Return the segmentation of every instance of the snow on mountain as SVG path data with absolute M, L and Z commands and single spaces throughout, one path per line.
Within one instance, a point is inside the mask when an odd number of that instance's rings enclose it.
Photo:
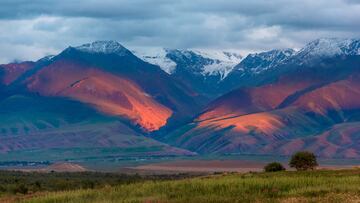
M 241 54 L 231 52 L 223 51 L 211 51 L 213 50 L 207 51 L 199 50 L 195 50 L 194 52 L 199 55 L 200 55 L 205 58 L 213 59 L 213 62 L 204 66 L 203 70 L 203 74 L 206 75 L 220 75 L 222 80 L 223 79 L 232 71 L 235 66 L 241 62 L 242 58 Z
M 240 64 L 235 68 L 236 71 L 241 72 L 247 71 L 253 73 L 259 73 L 265 70 L 267 70 L 286 63 L 306 64 L 310 64 L 317 61 L 327 58 L 346 55 L 360 55 L 360 40 L 349 39 L 327 38 L 322 38 L 313 41 L 307 44 L 300 50 L 296 52 L 292 49 L 273 50 L 259 53 L 251 54 L 244 58 Z
M 360 55 L 360 40 L 350 39 L 327 38 L 322 38 L 313 41 L 309 43 L 303 48 L 294 55 L 294 59 L 301 61 L 301 63 L 308 63 L 314 60 L 344 55 Z
M 173 73 L 175 69 L 177 64 L 166 56 L 167 54 L 167 50 L 163 48 L 139 48 L 132 51 L 134 54 L 135 55 L 141 59 L 149 63 L 160 66 L 166 73 L 171 74 Z
M 253 73 L 259 73 L 265 70 L 267 70 L 279 65 L 283 63 L 288 59 L 294 55 L 295 51 L 292 49 L 276 49 L 278 50 L 274 50 L 263 52 L 253 54 L 249 54 L 236 68 L 237 71 L 245 71 Z
M 119 43 L 115 41 L 110 40 L 108 41 L 97 41 L 90 43 L 85 44 L 77 47 L 75 47 L 75 49 L 86 52 L 91 53 L 96 53 L 113 54 L 117 54 L 121 56 L 127 55 L 129 51 Z
M 216 50 L 203 50 L 152 48 L 143 48 L 139 47 L 132 51 L 136 56 L 145 61 L 152 64 L 157 65 L 162 69 L 169 74 L 174 74 L 179 68 L 195 75 L 204 77 L 211 76 L 217 76 L 222 80 L 228 76 L 234 70 L 240 72 L 259 73 L 265 70 L 270 69 L 285 63 L 296 63 L 300 64 L 307 63 L 311 63 L 315 60 L 336 56 L 347 55 L 360 55 L 360 40 L 351 39 L 323 38 L 312 41 L 297 52 L 292 49 L 273 50 L 259 53 L 250 54 L 244 58 L 238 53 Z M 116 41 L 95 41 L 95 42 L 82 45 L 74 48 L 83 51 L 93 53 L 106 53 L 104 54 L 114 53 L 122 56 L 128 54 L 128 50 Z
M 221 79 L 225 78 L 230 71 L 241 61 L 242 57 L 240 54 L 225 51 L 205 50 L 172 49 L 158 48 L 153 48 L 143 49 L 137 49 L 132 52 L 140 58 L 149 63 L 157 65 L 161 67 L 166 73 L 173 74 L 175 71 L 177 66 L 181 66 L 182 68 L 186 68 L 191 71 L 195 74 L 202 74 L 203 76 L 210 75 L 220 75 Z
M 56 56 L 54 55 L 48 55 L 38 60 L 38 62 L 43 62 L 50 61 Z

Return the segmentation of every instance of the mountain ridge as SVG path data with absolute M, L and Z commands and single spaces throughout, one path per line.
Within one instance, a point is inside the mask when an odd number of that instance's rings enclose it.
M 274 50 L 251 54 L 244 58 L 234 52 L 169 49 L 144 55 L 131 51 L 115 41 L 97 41 L 74 47 L 70 46 L 57 55 L 44 57 L 35 62 L 25 62 L 0 65 L 1 96 L 0 101 L 0 119 L 23 127 L 2 128 L 4 139 L 1 151 L 6 153 L 11 151 L 11 145 L 17 142 L 15 137 L 10 139 L 8 135 L 22 136 L 30 131 L 32 136 L 19 138 L 19 146 L 16 150 L 34 149 L 26 144 L 27 140 L 34 146 L 54 146 L 51 136 L 57 135 L 62 128 L 70 131 L 80 138 L 90 139 L 83 131 L 73 131 L 76 126 L 89 129 L 94 138 L 91 142 L 103 147 L 114 147 L 107 143 L 114 139 L 124 139 L 124 143 L 133 142 L 135 146 L 145 146 L 133 140 L 140 135 L 149 145 L 162 148 L 157 153 L 175 152 L 174 155 L 251 153 L 258 154 L 274 154 L 289 155 L 295 150 L 312 150 L 322 157 L 352 158 L 360 157 L 360 149 L 346 141 L 359 142 L 356 136 L 360 131 L 357 126 L 360 121 L 359 86 L 360 64 L 359 39 L 319 39 L 310 42 L 297 52 L 291 49 Z M 70 123 L 74 128 L 68 128 L 67 118 L 72 112 L 63 115 L 50 105 L 63 103 L 65 107 L 73 108 L 78 105 L 79 109 L 73 109 L 76 114 L 110 120 L 114 123 L 98 122 L 84 126 L 81 122 Z M 49 114 L 36 114 L 23 105 L 26 100 L 39 106 L 43 105 L 49 109 Z M 18 108 L 11 117 L 6 109 L 10 102 L 14 102 L 13 108 Z M 116 136 L 106 139 L 106 132 L 116 132 Z M 44 136 L 43 141 L 33 138 L 37 134 Z M 48 115 L 61 118 L 60 121 L 47 118 Z M 101 136 L 96 136 L 96 125 L 98 124 Z M 68 135 L 63 138 L 69 143 L 72 139 Z M 36 122 L 29 122 L 32 113 Z M 45 134 L 46 130 L 55 131 L 51 134 Z M 29 98 L 18 97 L 15 95 L 24 95 Z M 339 140 L 339 145 L 333 140 Z

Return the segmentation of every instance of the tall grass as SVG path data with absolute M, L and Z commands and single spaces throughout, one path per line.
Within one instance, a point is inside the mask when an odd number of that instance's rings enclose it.
M 348 171 L 330 171 L 296 172 L 262 173 L 235 174 L 221 175 L 181 180 L 163 181 L 149 181 L 92 190 L 91 189 L 62 192 L 49 193 L 44 196 L 37 197 L 25 202 L 71 202 L 75 203 L 102 202 L 283 202 L 313 201 L 316 202 L 343 202 L 360 201 L 360 170 L 350 170 Z

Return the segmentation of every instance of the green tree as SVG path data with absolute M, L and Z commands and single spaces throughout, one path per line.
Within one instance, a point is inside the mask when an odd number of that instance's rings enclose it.
M 281 163 L 277 162 L 273 162 L 268 164 L 264 167 L 264 171 L 267 172 L 272 172 L 283 171 L 287 170 L 285 168 Z
M 290 167 L 293 167 L 297 169 L 298 170 L 312 170 L 318 165 L 315 154 L 311 152 L 305 151 L 301 151 L 292 155 L 291 159 L 289 163 Z

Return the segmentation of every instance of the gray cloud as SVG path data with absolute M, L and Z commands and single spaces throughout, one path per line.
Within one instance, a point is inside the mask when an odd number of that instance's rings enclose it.
M 52 0 L 2 0 L 0 10 L 0 18 L 7 19 L 18 19 L 35 17 L 41 15 L 63 16 L 72 17 L 81 17 L 104 18 L 110 18 L 117 19 L 115 18 L 128 19 L 141 19 L 163 17 L 171 15 L 171 2 L 164 0 L 157 0 L 156 2 L 149 0 L 138 0 L 130 1 L 119 0 L 121 1 L 113 0 L 76 0 L 78 1 L 70 0 L 64 0 L 60 1 Z
M 0 63 L 5 63 L 15 59 L 24 60 L 33 60 L 41 57 L 46 54 L 58 52 L 70 45 L 77 45 L 95 40 L 108 39 L 114 39 L 129 47 L 136 46 L 159 46 L 173 48 L 229 49 L 249 52 L 288 47 L 299 48 L 307 42 L 320 37 L 331 37 L 356 38 L 360 37 L 360 5 L 358 0 L 305 0 L 301 1 L 293 0 L 258 0 L 254 1 L 236 0 L 195 0 L 179 0 L 175 1 L 165 0 L 80 0 L 76 1 L 70 0 L 57 1 L 53 0 L 0 0 Z

